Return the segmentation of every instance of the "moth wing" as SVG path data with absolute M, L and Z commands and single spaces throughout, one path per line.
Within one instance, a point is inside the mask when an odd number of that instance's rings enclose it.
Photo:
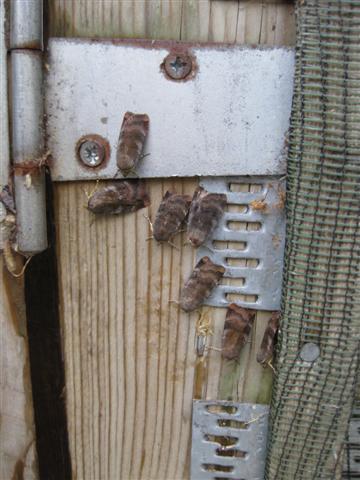
M 165 200 L 173 195 L 173 193 L 169 191 L 166 191 L 165 196 L 164 194 L 163 200 Z
M 124 114 L 123 120 L 120 131 L 120 135 L 121 133 L 121 132 L 130 119 L 134 114 L 132 112 L 128 111 Z

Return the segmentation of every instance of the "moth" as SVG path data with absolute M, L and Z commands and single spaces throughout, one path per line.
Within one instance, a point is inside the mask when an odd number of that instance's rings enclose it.
M 273 358 L 274 350 L 280 318 L 280 311 L 276 311 L 272 313 L 270 318 L 261 343 L 260 349 L 257 355 L 257 362 L 263 365 L 266 365 Z
M 180 307 L 187 312 L 193 311 L 201 305 L 205 299 L 209 297 L 212 291 L 216 286 L 224 274 L 226 269 L 223 266 L 213 263 L 209 257 L 205 256 L 198 262 L 186 283 L 185 284 L 181 292 L 180 299 Z
M 128 181 L 124 180 L 115 182 L 96 191 L 89 197 L 87 209 L 96 214 L 118 214 L 132 212 L 150 205 L 150 199 L 145 186 L 145 182 L 141 180 L 134 180 Z
M 189 213 L 188 230 L 188 238 L 191 244 L 197 247 L 203 244 L 207 240 L 218 225 L 226 207 L 227 199 L 225 194 L 209 193 L 201 187 L 199 187 L 194 194 Z
M 117 165 L 123 176 L 127 176 L 131 173 L 136 173 L 135 170 L 139 161 L 142 157 L 142 153 L 144 145 L 149 129 L 149 118 L 147 114 L 137 114 L 130 112 L 126 112 L 123 121 L 120 132 L 117 153 Z
M 222 358 L 229 360 L 234 360 L 238 358 L 243 347 L 247 341 L 250 334 L 256 311 L 248 310 L 233 303 L 229 305 L 227 310 L 222 339 Z
M 191 197 L 188 195 L 182 195 L 167 191 L 164 196 L 157 212 L 154 223 L 152 227 L 153 237 L 159 242 L 169 242 L 172 238 L 175 235 L 179 232 L 187 216 L 191 202 Z

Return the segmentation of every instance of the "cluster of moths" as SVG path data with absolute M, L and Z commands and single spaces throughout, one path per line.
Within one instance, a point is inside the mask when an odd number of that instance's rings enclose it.
M 171 244 L 173 238 L 186 227 L 188 242 L 195 247 L 203 245 L 217 227 L 226 207 L 227 200 L 224 194 L 209 193 L 200 186 L 192 196 L 167 191 L 160 204 L 153 225 L 150 221 L 153 238 L 160 243 L 167 242 Z M 96 190 L 89 196 L 87 207 L 89 211 L 95 214 L 118 215 L 136 211 L 150 205 L 150 199 L 144 180 L 137 179 L 115 180 Z M 136 173 L 137 164 L 144 158 L 143 149 L 148 134 L 150 121 L 148 115 L 127 112 L 124 117 L 120 132 L 117 153 L 117 165 L 118 169 L 124 177 Z M 223 266 L 214 264 L 209 257 L 204 257 L 197 264 L 181 292 L 180 305 L 183 310 L 190 312 L 200 307 L 205 299 L 209 297 L 226 270 Z
M 192 196 L 169 191 L 166 192 L 159 206 L 153 224 L 148 217 L 153 239 L 160 243 L 168 243 L 173 246 L 172 240 L 178 233 L 187 230 L 187 242 L 197 249 L 209 240 L 217 227 L 225 211 L 227 199 L 225 194 L 211 193 L 199 186 Z M 87 208 L 94 214 L 125 214 L 150 206 L 150 200 L 145 181 L 135 177 L 135 179 L 115 180 L 98 189 L 89 196 Z M 133 174 L 137 175 L 136 169 L 140 161 L 144 158 L 143 149 L 149 130 L 149 115 L 127 112 L 124 117 L 120 133 L 117 151 L 117 166 L 123 177 Z M 205 256 L 199 260 L 181 291 L 179 305 L 186 312 L 191 312 L 200 308 L 216 287 L 225 273 L 225 267 L 214 263 L 209 257 Z M 256 311 L 244 308 L 233 303 L 228 306 L 226 315 L 222 340 L 222 357 L 227 360 L 237 360 L 243 347 L 247 343 L 255 317 Z M 279 312 L 273 312 L 269 320 L 256 360 L 263 365 L 269 364 L 274 354 L 274 348 L 279 322 Z

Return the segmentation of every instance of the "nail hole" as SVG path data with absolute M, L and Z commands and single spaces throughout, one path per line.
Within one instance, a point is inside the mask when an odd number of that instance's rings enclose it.
M 218 448 L 216 451 L 216 455 L 218 456 L 225 457 L 244 458 L 246 457 L 247 452 L 242 451 L 234 449 L 228 449 Z
M 253 193 L 257 193 L 261 192 L 264 188 L 262 184 L 242 183 L 230 183 L 229 182 L 228 187 L 231 192 L 242 192 L 246 193 L 249 192 Z
M 235 469 L 234 468 L 233 466 L 228 466 L 212 464 L 203 464 L 202 466 L 204 470 L 208 471 L 221 472 L 231 472 Z
M 226 436 L 206 435 L 205 434 L 204 439 L 207 441 L 217 443 L 221 445 L 222 446 L 227 447 L 236 445 L 236 444 L 238 440 L 236 437 Z
M 226 300 L 228 300 L 230 302 L 241 302 L 256 303 L 258 299 L 258 296 L 256 295 L 248 295 L 237 293 L 230 293 L 226 294 Z
M 242 422 L 237 420 L 223 419 L 219 419 L 217 422 L 219 426 L 224 427 L 240 429 L 247 429 L 249 425 L 246 422 Z
M 251 222 L 233 221 L 233 220 L 227 222 L 227 227 L 231 230 L 239 231 L 244 230 L 259 231 L 261 228 L 262 224 L 259 222 Z
M 206 408 L 210 413 L 222 413 L 235 414 L 238 410 L 238 408 L 234 406 L 230 405 L 217 405 L 213 404 L 215 405 L 207 405 Z
M 244 286 L 246 282 L 244 277 L 237 278 L 227 277 L 221 280 L 220 285 L 227 286 L 239 287 Z
M 240 267 L 257 268 L 261 262 L 257 259 L 241 258 L 237 258 L 227 257 L 226 260 L 227 265 L 234 267 Z
M 249 210 L 249 206 L 245 204 L 227 204 L 226 211 L 229 212 L 236 213 L 240 213 L 244 214 L 248 212 Z
M 220 240 L 213 240 L 212 245 L 215 249 L 222 250 L 233 248 L 238 250 L 241 251 L 245 250 L 247 246 L 247 242 L 231 242 Z

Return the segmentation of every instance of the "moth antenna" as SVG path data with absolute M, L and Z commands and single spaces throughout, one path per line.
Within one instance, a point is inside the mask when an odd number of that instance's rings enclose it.
M 122 171 L 118 168 L 114 176 L 113 177 L 115 180 L 121 172 Z
M 150 153 L 145 153 L 147 154 L 141 154 L 139 158 L 139 161 L 141 161 L 146 157 L 150 155 Z
M 265 364 L 268 365 L 270 367 L 274 374 L 276 373 L 275 369 L 272 363 L 272 359 L 271 359 Z
M 126 175 L 127 177 L 130 174 L 134 175 L 136 179 L 137 178 L 140 178 L 139 175 L 135 169 L 131 169 L 131 171 L 130 169 Z
M 166 242 L 172 247 L 179 251 L 180 251 L 180 248 L 170 241 Z
M 152 235 L 153 236 L 148 238 L 154 238 L 153 235 L 153 225 L 149 217 L 150 216 L 148 216 L 145 214 L 143 214 L 144 217 L 149 223 Z
M 248 425 L 253 423 L 256 422 L 262 418 L 266 415 L 268 415 L 264 413 L 262 414 L 261 414 L 255 418 L 246 422 L 245 421 L 245 425 Z
M 100 180 L 98 178 L 94 187 L 91 191 L 90 193 L 84 188 L 83 190 L 86 197 L 88 201 L 94 194 L 98 189 Z

